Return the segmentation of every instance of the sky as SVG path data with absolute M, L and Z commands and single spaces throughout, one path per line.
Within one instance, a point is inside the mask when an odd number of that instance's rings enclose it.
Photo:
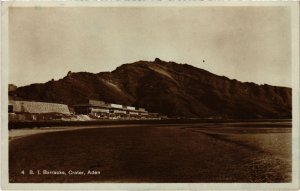
M 135 62 L 141 60 L 152 61 L 156 58 L 166 61 L 173 61 L 179 63 L 186 63 L 209 71 L 215 74 L 246 82 L 291 87 L 291 40 L 290 7 L 84 7 L 63 8 L 53 7 L 15 7 L 9 9 L 9 82 L 18 86 L 28 85 L 34 83 L 43 83 L 53 79 L 57 80 L 67 75 L 68 71 L 76 72 L 85 71 L 95 73 L 106 71 L 111 71 L 122 64 Z

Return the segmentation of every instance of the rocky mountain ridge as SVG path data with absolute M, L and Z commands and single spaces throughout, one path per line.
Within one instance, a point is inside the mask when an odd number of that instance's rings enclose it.
M 157 58 L 154 62 L 144 61 L 139 61 L 134 63 L 121 65 L 111 72 L 90 73 L 86 72 L 81 72 L 75 73 L 69 72 L 67 76 L 57 81 L 52 80 L 42 84 L 32 84 L 27 86 L 21 87 L 9 92 L 10 96 L 20 99 L 38 101 L 61 103 L 70 105 L 83 103 L 90 99 L 96 99 L 108 102 L 147 108 L 146 109 L 151 112 L 158 112 L 169 116 L 176 117 L 211 118 L 235 118 L 239 119 L 258 118 L 291 118 L 292 98 L 292 89 L 290 88 L 267 85 L 258 85 L 254 83 L 245 83 L 222 76 L 215 75 L 205 70 L 186 64 L 178 64 L 174 62 L 166 62 Z

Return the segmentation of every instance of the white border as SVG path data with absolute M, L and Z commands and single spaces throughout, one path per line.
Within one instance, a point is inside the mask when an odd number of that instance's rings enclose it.
M 97 189 L 106 190 L 286 190 L 295 190 L 299 189 L 299 122 L 300 115 L 299 108 L 300 103 L 299 100 L 299 49 L 299 2 L 210 2 L 204 2 L 192 0 L 154 0 L 156 1 L 146 0 L 129 1 L 123 0 L 101 0 L 97 2 L 86 1 L 84 2 L 58 2 L 43 2 L 39 1 L 35 2 L 2 2 L 1 13 L 1 59 L 1 128 L 1 161 L 2 189 L 35 190 L 93 190 Z M 93 6 L 100 7 L 130 7 L 137 6 L 142 7 L 146 6 L 157 7 L 175 7 L 182 6 L 186 7 L 193 6 L 269 6 L 287 6 L 291 8 L 292 44 L 292 98 L 293 106 L 292 115 L 293 113 L 292 144 L 293 149 L 292 156 L 292 178 L 292 183 L 137 183 L 139 184 L 131 183 L 67 183 L 62 184 L 52 183 L 40 183 L 36 184 L 32 183 L 8 183 L 8 130 L 7 126 L 8 122 L 7 116 L 8 106 L 8 61 L 8 7 L 32 7 L 32 6 L 55 7 L 89 7 Z

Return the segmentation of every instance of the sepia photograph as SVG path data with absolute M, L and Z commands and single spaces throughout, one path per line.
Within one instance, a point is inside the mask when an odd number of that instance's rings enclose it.
M 8 5 L 2 13 L 7 19 L 6 60 L 2 77 L 6 78 L 2 99 L 5 105 L 2 109 L 2 134 L 7 144 L 7 173 L 8 185 L 24 183 L 95 183 L 99 186 L 103 183 L 187 183 L 216 183 L 266 183 L 270 185 L 284 183 L 285 188 L 299 187 L 298 167 L 299 144 L 299 115 L 299 83 L 298 79 L 299 71 L 299 48 L 292 43 L 299 42 L 299 30 L 295 24 L 293 5 L 299 11 L 299 3 L 269 5 L 248 3 L 231 6 L 202 6 L 92 6 L 61 6 L 55 5 L 28 6 Z

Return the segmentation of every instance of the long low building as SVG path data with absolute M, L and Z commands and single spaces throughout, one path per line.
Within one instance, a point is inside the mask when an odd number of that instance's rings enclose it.
M 55 119 L 59 118 L 63 116 L 71 115 L 70 111 L 67 105 L 63 104 L 53 103 L 40 102 L 28 101 L 23 101 L 11 100 L 9 101 L 8 110 L 10 120 L 40 120 Z
M 89 120 L 94 119 L 140 119 L 159 118 L 159 114 L 149 113 L 145 108 L 141 108 L 112 103 L 107 103 L 103 101 L 95 100 L 89 100 L 88 103 L 82 104 L 74 105 L 70 107 L 64 104 L 54 103 L 38 102 L 30 101 L 24 101 L 10 100 L 8 105 L 9 121 L 18 121 L 35 120 L 39 121 L 48 120 L 76 120 L 83 117 Z
M 36 114 L 45 113 L 53 113 L 70 114 L 70 112 L 68 106 L 64 104 L 52 103 L 41 102 L 23 101 L 16 101 L 12 100 L 10 101 L 9 102 L 9 108 L 11 112 L 18 113 L 32 113 Z
M 147 112 L 145 108 L 137 108 L 132 106 L 128 106 L 119 104 L 111 103 L 107 103 L 103 101 L 95 100 L 89 100 L 88 103 L 84 104 L 73 105 L 72 107 L 73 107 L 75 114 L 79 114 L 92 115 L 96 117 L 97 118 L 116 118 L 114 117 L 121 118 L 140 118 L 147 117 L 148 115 L 148 110 Z

